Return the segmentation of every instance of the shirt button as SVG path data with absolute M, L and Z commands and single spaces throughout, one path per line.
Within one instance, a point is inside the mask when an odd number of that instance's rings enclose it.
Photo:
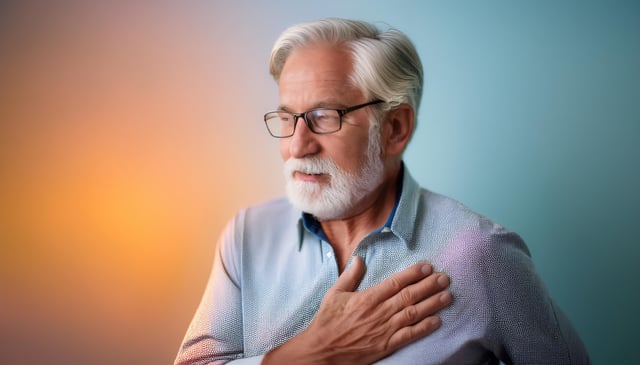
M 326 255 L 327 258 L 332 258 L 333 254 L 332 252 L 327 252 Z

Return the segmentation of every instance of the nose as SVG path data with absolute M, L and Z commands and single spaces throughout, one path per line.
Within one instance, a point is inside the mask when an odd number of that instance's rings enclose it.
M 317 135 L 310 130 L 305 121 L 303 116 L 296 116 L 296 124 L 294 134 L 290 137 L 281 139 L 281 141 L 284 145 L 284 150 L 282 152 L 287 154 L 285 160 L 289 158 L 301 158 L 318 153 L 320 148 L 317 139 Z

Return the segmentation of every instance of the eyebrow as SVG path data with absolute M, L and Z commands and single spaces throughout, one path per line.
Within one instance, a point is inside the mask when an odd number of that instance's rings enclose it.
M 348 107 L 344 104 L 336 101 L 323 101 L 318 103 L 317 103 L 311 108 L 304 111 L 303 112 L 310 110 L 321 108 L 342 109 Z M 277 110 L 285 111 L 287 112 L 291 112 L 290 108 L 289 108 L 285 105 L 280 104 L 277 108 Z

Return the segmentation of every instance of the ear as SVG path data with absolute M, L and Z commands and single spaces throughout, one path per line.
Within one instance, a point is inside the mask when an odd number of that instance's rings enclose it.
M 409 142 L 413 132 L 415 123 L 415 114 L 413 109 L 409 104 L 403 103 L 388 113 L 383 123 L 382 130 L 384 151 L 386 155 L 400 155 L 405 149 Z

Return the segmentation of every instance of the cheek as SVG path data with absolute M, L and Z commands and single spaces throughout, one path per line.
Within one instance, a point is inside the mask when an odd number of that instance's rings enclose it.
M 289 152 L 289 143 L 287 138 L 282 138 L 284 139 L 280 139 L 279 144 L 280 154 L 283 161 L 287 161 L 290 157 Z
M 337 147 L 331 155 L 332 159 L 343 169 L 352 173 L 353 173 L 359 170 L 364 162 L 367 151 L 367 139 L 358 139 Z

